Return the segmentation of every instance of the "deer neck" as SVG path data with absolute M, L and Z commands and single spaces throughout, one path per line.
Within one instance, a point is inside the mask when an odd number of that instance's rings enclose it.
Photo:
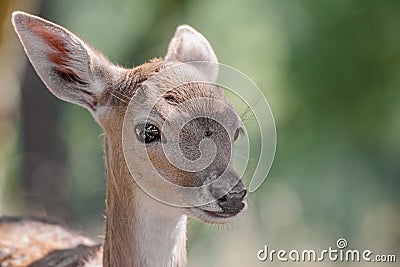
M 106 223 L 106 234 L 104 248 L 103 265 L 107 267 L 124 266 L 186 266 L 186 216 L 178 213 L 174 208 L 165 206 L 147 195 L 136 185 L 126 165 L 122 150 L 121 138 L 111 138 L 106 135 L 105 142 L 105 159 L 107 176 Z

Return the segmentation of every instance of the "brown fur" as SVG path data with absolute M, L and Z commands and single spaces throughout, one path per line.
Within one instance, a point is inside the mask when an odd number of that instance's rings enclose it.
M 107 85 L 107 90 L 104 91 L 99 101 L 99 105 L 119 108 L 123 108 L 119 111 L 125 113 L 125 110 L 129 102 L 136 91 L 147 79 L 159 71 L 162 65 L 162 60 L 159 58 L 155 58 L 150 61 L 134 68 L 130 70 L 126 70 L 125 74 L 122 80 L 114 81 L 110 78 L 111 83 Z M 121 119 L 124 117 L 122 115 Z
M 91 246 L 96 245 L 94 241 L 78 233 L 72 232 L 61 226 L 54 223 L 50 223 L 40 219 L 28 218 L 21 218 L 1 217 L 0 222 L 0 267 L 25 267 L 42 258 L 49 253 L 56 250 L 67 249 L 73 248 L 79 245 Z
M 87 267 L 94 262 L 98 267 L 100 262 L 96 259 L 101 258 L 102 254 L 102 249 L 101 245 L 88 246 L 84 245 L 79 245 L 72 248 L 67 249 L 57 250 L 51 252 L 42 258 L 36 261 L 29 265 L 29 267 L 55 267 L 53 266 L 62 267 Z

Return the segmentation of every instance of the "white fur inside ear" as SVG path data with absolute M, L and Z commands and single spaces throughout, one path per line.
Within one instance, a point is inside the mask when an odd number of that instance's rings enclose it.
M 219 62 L 211 46 L 205 37 L 193 28 L 187 25 L 182 25 L 177 28 L 174 36 L 169 45 L 167 54 L 165 58 L 166 60 L 183 62 L 181 63 L 196 61 L 208 61 L 216 63 Z
M 167 53 L 165 57 L 165 61 L 179 62 L 184 63 L 200 61 L 205 62 L 210 62 L 209 66 L 202 65 L 207 68 L 202 68 L 201 72 L 206 72 L 206 75 L 210 81 L 215 81 L 218 75 L 218 65 L 217 67 L 218 60 L 210 44 L 204 36 L 200 33 L 190 26 L 186 25 L 182 25 L 177 28 L 174 36 L 170 42 Z

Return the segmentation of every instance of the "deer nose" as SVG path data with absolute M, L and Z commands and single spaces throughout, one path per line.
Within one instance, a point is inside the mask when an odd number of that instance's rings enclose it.
M 239 179 L 239 181 L 228 193 L 221 197 L 217 199 L 217 204 L 222 208 L 223 212 L 230 213 L 238 213 L 245 208 L 245 200 L 247 193 L 247 191 L 242 182 Z
M 217 200 L 218 205 L 222 208 L 223 212 L 230 213 L 237 213 L 241 211 L 245 206 L 245 203 L 242 201 L 244 200 L 246 195 L 247 195 L 247 190 L 245 189 L 240 190 L 242 191 L 236 192 L 230 192 L 225 195 Z

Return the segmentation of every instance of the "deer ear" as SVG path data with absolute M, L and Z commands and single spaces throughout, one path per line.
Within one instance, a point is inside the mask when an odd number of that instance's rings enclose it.
M 54 95 L 63 100 L 77 104 L 85 107 L 93 113 L 96 109 L 98 99 L 105 87 L 103 86 L 106 72 L 110 69 L 111 64 L 102 55 L 91 48 L 76 36 L 67 30 L 55 24 L 35 16 L 22 12 L 17 11 L 12 14 L 12 23 L 22 43 L 31 63 L 42 80 Z
M 187 25 L 182 25 L 177 28 L 173 38 L 170 42 L 167 53 L 165 59 L 167 61 L 175 61 L 184 63 L 200 61 L 205 62 L 200 66 L 204 66 L 201 69 L 202 72 L 206 72 L 207 78 L 212 81 L 216 81 L 218 74 L 218 60 L 210 44 L 204 36 L 193 28 Z

